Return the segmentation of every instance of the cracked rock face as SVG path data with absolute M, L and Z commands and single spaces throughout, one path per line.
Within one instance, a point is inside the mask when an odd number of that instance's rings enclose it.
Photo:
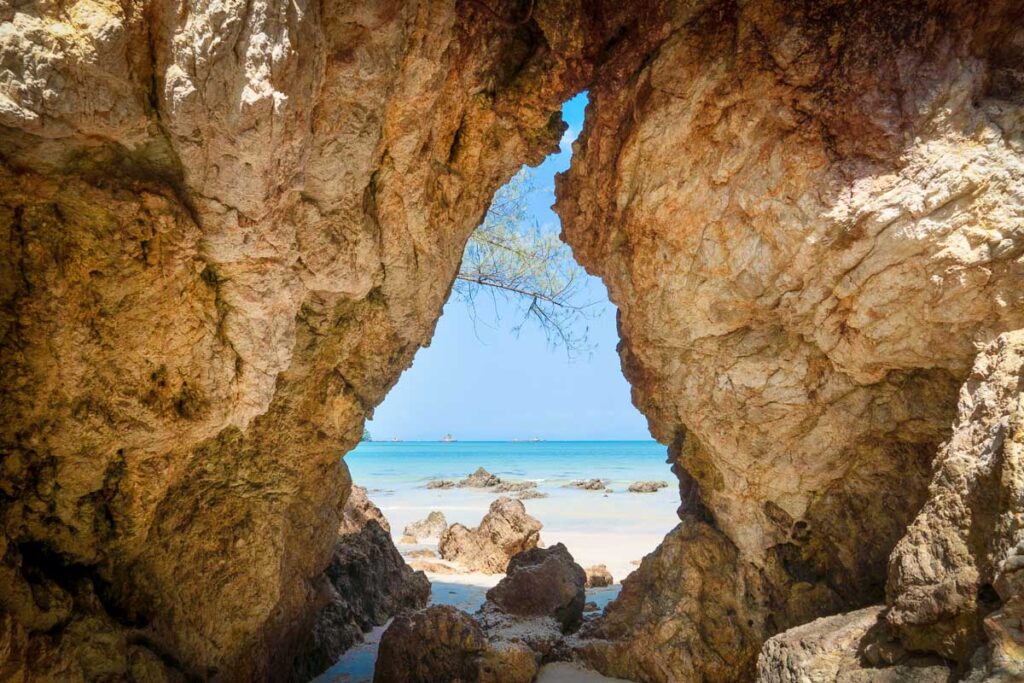
M 649 680 L 731 681 L 753 676 L 756 655 L 766 637 L 821 616 L 881 602 L 887 577 L 891 624 L 898 637 L 982 671 L 1008 667 L 1017 649 L 1016 498 L 994 503 L 968 487 L 993 475 L 977 453 L 1015 453 L 984 430 L 1012 412 L 996 406 L 957 416 L 956 397 L 979 351 L 1004 332 L 1024 327 L 1024 22 L 1010 0 L 659 2 L 352 2 L 36 0 L 0 8 L 0 340 L 0 643 L 0 677 L 282 680 L 328 597 L 328 567 L 350 481 L 340 456 L 359 440 L 363 422 L 432 333 L 469 235 L 499 184 L 558 145 L 560 102 L 587 88 L 587 123 L 557 192 L 565 239 L 618 305 L 623 369 L 655 436 L 670 447 L 683 501 L 683 523 L 640 568 L 581 651 L 605 672 Z M 957 508 L 991 512 L 992 541 L 975 544 Z M 956 419 L 958 432 L 932 473 L 932 460 Z
M 235 680 L 282 679 L 326 594 L 328 564 L 349 482 L 341 457 L 360 438 L 361 424 L 433 332 L 470 230 L 480 222 L 494 190 L 525 162 L 536 163 L 556 147 L 562 130 L 556 111 L 583 74 L 550 48 L 537 24 L 558 25 L 543 7 L 530 25 L 511 31 L 462 2 L 311 3 L 271 1 L 184 2 L 37 1 L 0 8 L 0 211 L 3 215 L 0 431 L 4 577 L 0 591 L 6 675 L 93 679 L 99 674 L 157 680 L 158 675 Z
M 751 674 L 755 655 L 765 636 L 824 614 L 882 601 L 888 555 L 926 499 L 931 461 L 955 418 L 956 393 L 978 350 L 1002 332 L 1024 326 L 1024 181 L 1021 25 L 1006 3 L 765 2 L 674 3 L 654 29 L 654 46 L 633 70 L 612 61 L 596 73 L 583 133 L 574 146 L 572 168 L 558 180 L 558 205 L 566 239 L 585 268 L 603 279 L 619 312 L 622 365 L 655 436 L 671 447 L 687 509 L 710 524 L 711 531 L 665 542 L 655 568 L 636 573 L 644 593 L 612 606 L 607 621 L 620 631 L 629 655 L 595 660 L 611 675 L 639 675 L 645 680 L 734 680 Z M 688 576 L 699 585 L 709 557 L 721 557 L 734 582 L 701 603 L 677 584 Z M 730 663 L 702 654 L 728 633 Z
M 953 434 L 937 457 L 936 472 L 929 489 L 929 499 L 890 557 L 887 597 L 890 608 L 886 617 L 907 647 L 967 664 L 987 632 L 996 660 L 1019 661 L 1012 673 L 1024 676 L 1024 631 L 1020 621 L 1024 614 L 1024 371 L 1024 331 L 1004 334 L 979 355 L 972 372 L 961 391 Z

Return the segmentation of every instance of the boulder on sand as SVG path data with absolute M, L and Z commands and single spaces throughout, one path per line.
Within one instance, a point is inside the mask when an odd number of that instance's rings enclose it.
M 597 588 L 610 586 L 614 583 L 614 579 L 604 564 L 589 566 L 585 569 L 586 579 L 586 588 Z
M 427 538 L 439 538 L 447 527 L 447 521 L 443 513 L 435 510 L 430 512 L 426 518 L 410 524 L 406 526 L 403 532 L 405 536 L 410 536 L 420 540 Z
M 454 481 L 448 480 L 442 480 L 430 480 L 426 485 L 426 489 L 450 489 L 456 486 Z
M 665 488 L 669 486 L 668 482 L 664 481 L 639 481 L 631 484 L 628 488 L 628 492 L 639 493 L 653 493 L 662 488 Z
M 587 480 L 575 480 L 569 483 L 569 487 L 578 488 L 583 490 L 600 491 L 604 490 L 606 486 L 602 479 L 591 479 Z
M 499 648 L 492 647 L 480 626 L 471 616 L 451 606 L 438 605 L 416 612 L 406 612 L 396 617 L 381 639 L 374 676 L 375 683 L 435 683 L 441 681 L 460 681 L 464 683 L 529 683 L 537 676 L 537 662 L 532 652 L 525 645 L 508 643 Z
M 487 488 L 497 486 L 502 483 L 501 479 L 490 473 L 482 467 L 481 467 L 457 484 L 458 487 L 481 488 Z
M 539 532 L 543 525 L 536 519 L 528 515 L 522 502 L 506 497 L 501 497 L 494 501 L 478 527 L 471 529 L 457 523 L 450 526 L 441 536 L 438 547 L 439 554 L 443 559 L 460 563 L 469 570 L 492 574 L 505 572 L 511 558 L 522 551 L 537 547 L 539 540 Z
M 521 617 L 553 617 L 566 632 L 580 624 L 585 602 L 585 572 L 575 561 L 564 545 L 559 543 L 549 548 L 534 548 L 515 555 L 508 563 L 507 576 L 485 594 L 488 600 L 505 613 Z

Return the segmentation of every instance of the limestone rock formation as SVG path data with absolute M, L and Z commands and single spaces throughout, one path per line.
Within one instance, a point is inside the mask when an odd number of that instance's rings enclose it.
M 149 2 L 27 1 L 0 8 L 0 378 L 0 673 L 17 679 L 284 680 L 333 591 L 328 574 L 350 481 L 342 457 L 362 436 L 362 424 L 432 334 L 468 239 L 500 183 L 558 146 L 560 102 L 586 88 L 591 99 L 569 171 L 556 185 L 564 236 L 583 266 L 603 280 L 618 310 L 622 367 L 655 437 L 668 446 L 681 491 L 683 524 L 635 571 L 579 652 L 606 672 L 649 681 L 749 679 L 764 640 L 821 616 L 881 603 L 887 579 L 891 627 L 907 642 L 957 659 L 973 678 L 1014 676 L 1020 618 L 1014 408 L 989 402 L 1012 372 L 1000 370 L 976 387 L 969 378 L 977 351 L 1024 324 L 1024 23 L 1014 0 L 788 0 L 623 2 L 450 0 Z M 520 524 L 508 548 L 456 524 L 450 543 L 492 568 L 528 545 L 539 529 L 514 510 Z M 996 502 L 970 487 L 997 474 L 1009 498 Z M 965 395 L 980 412 L 957 417 L 957 393 L 966 378 Z M 933 472 L 932 461 L 956 419 L 957 431 Z
M 343 519 L 332 557 L 326 572 L 331 587 L 329 601 L 316 617 L 315 625 L 306 642 L 298 647 L 295 664 L 291 668 L 291 678 L 298 683 L 310 680 L 331 666 L 344 651 L 362 639 L 362 633 L 380 625 L 399 612 L 424 608 L 430 597 L 430 584 L 423 572 L 415 572 L 406 564 L 393 543 L 382 514 L 365 496 L 365 488 L 353 486 L 353 491 L 343 511 Z
M 562 543 L 546 548 L 535 548 L 518 553 L 508 563 L 506 577 L 486 593 L 487 599 L 503 612 L 520 617 L 553 617 L 561 626 L 564 631 L 570 631 L 580 624 L 585 599 L 586 575 Z
M 438 552 L 443 559 L 458 563 L 470 570 L 492 574 L 505 572 L 510 559 L 520 552 L 537 547 L 539 540 L 539 532 L 543 525 L 536 519 L 528 515 L 522 502 L 504 496 L 494 501 L 478 526 L 471 529 L 457 523 L 450 525 L 441 536 L 438 546 Z
M 443 513 L 435 510 L 430 512 L 427 517 L 423 519 L 406 526 L 403 532 L 406 535 L 418 540 L 425 539 L 438 539 L 443 533 L 447 527 L 447 521 Z
M 955 416 L 956 396 L 979 347 L 1024 323 L 1024 110 L 1021 98 L 1024 30 L 1016 3 L 931 0 L 911 3 L 754 1 L 666 3 L 645 17 L 642 36 L 628 32 L 594 74 L 583 133 L 575 143 L 571 169 L 556 182 L 563 236 L 587 271 L 602 278 L 617 309 L 622 367 L 655 438 L 669 445 L 687 520 L 623 586 L 623 597 L 608 609 L 606 628 L 624 641 L 592 652 L 603 673 L 652 680 L 749 680 L 763 639 L 819 616 L 883 602 L 888 555 L 928 496 L 931 463 Z
M 585 568 L 586 584 L 586 588 L 594 588 L 611 586 L 614 582 L 614 578 L 603 563 L 599 565 L 595 565 Z
M 350 493 L 342 510 L 338 535 L 343 535 L 360 532 L 369 522 L 375 522 L 383 531 L 390 533 L 391 529 L 388 521 L 381 511 L 368 497 L 367 488 L 353 484 L 350 489 Z
M 438 681 L 459 681 L 463 683 L 530 683 L 536 676 L 537 664 L 532 653 L 524 647 L 495 648 L 490 645 L 481 628 L 472 617 L 450 606 L 434 606 L 423 610 L 399 615 L 385 633 L 381 641 L 374 678 L 376 683 L 434 683 Z
M 757 683 L 948 683 L 954 673 L 940 658 L 915 655 L 906 651 L 887 629 L 880 607 L 869 607 L 855 612 L 819 619 L 769 639 L 765 644 L 758 659 Z
M 688 516 L 668 535 L 656 551 L 644 558 L 640 566 L 623 581 L 619 597 L 607 606 L 602 620 L 584 625 L 583 634 L 588 637 L 579 644 L 578 653 L 604 674 L 639 681 L 741 681 L 753 678 L 753 669 L 737 673 L 741 654 L 759 649 L 761 641 L 753 592 L 757 588 L 748 575 L 722 569 L 737 565 L 737 550 L 722 533 L 696 517 Z M 694 629 L 695 624 L 707 624 L 700 630 Z
M 896 547 L 890 560 L 887 590 L 890 609 L 886 617 L 909 649 L 934 653 L 967 665 L 987 629 L 998 629 L 1001 621 L 1019 620 L 1024 614 L 1024 330 L 1002 335 L 979 355 L 971 374 L 960 393 L 957 418 L 952 435 L 939 454 L 927 502 Z M 1024 629 L 1017 625 L 991 643 L 994 648 L 1010 648 L 1010 660 L 1024 654 Z M 1024 658 L 1015 673 L 1024 677 Z
M 563 3 L 539 4 L 528 23 L 510 28 L 485 5 L 454 0 L 309 3 L 278 0 L 132 3 L 76 0 L 6 4 L 0 12 L 0 170 L 2 347 L 0 351 L 0 435 L 4 570 L 0 604 L 5 627 L 4 670 L 18 676 L 61 677 L 129 676 L 129 667 L 222 680 L 281 680 L 329 591 L 326 574 L 349 481 L 341 456 L 361 439 L 362 424 L 434 330 L 470 231 L 480 222 L 495 189 L 521 167 L 556 149 L 564 127 L 556 111 L 591 73 L 578 48 L 562 40 Z M 55 596 L 41 612 L 15 595 L 34 590 Z

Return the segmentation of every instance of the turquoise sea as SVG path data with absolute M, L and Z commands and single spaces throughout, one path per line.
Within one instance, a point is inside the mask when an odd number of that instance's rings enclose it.
M 654 441 L 560 441 L 514 442 L 506 441 L 436 442 L 363 442 L 345 457 L 355 482 L 368 488 L 398 489 L 421 485 L 434 478 L 459 479 L 480 466 L 503 478 L 522 480 L 527 479 L 553 485 L 560 485 L 574 479 L 602 478 L 619 485 L 640 479 L 668 480 L 672 478 L 666 460 L 666 447 Z

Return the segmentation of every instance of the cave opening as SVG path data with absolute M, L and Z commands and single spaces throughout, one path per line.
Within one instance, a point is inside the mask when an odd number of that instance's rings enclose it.
M 678 523 L 679 491 L 666 463 L 666 447 L 651 439 L 645 419 L 630 401 L 630 389 L 619 365 L 616 311 L 601 280 L 582 271 L 568 246 L 558 239 L 561 223 L 554 211 L 554 175 L 569 169 L 573 143 L 582 130 L 587 93 L 567 101 L 561 111 L 567 127 L 556 150 L 535 168 L 524 167 L 496 193 L 484 224 L 475 233 L 486 246 L 503 239 L 496 252 L 473 255 L 474 237 L 467 246 L 463 266 L 431 340 L 367 422 L 362 443 L 344 457 L 356 487 L 385 517 L 391 540 L 407 566 L 425 573 L 430 582 L 429 605 L 449 605 L 474 614 L 505 573 L 508 554 L 498 558 L 468 548 L 452 534 L 451 528 L 516 527 L 525 524 L 514 510 L 494 514 L 496 502 L 506 499 L 522 505 L 527 520 L 535 520 L 539 533 L 527 531 L 509 547 L 550 547 L 561 542 L 587 574 L 586 608 L 592 617 L 618 596 L 622 582 Z M 372 681 L 377 648 L 388 622 L 376 625 L 317 680 Z M 552 259 L 542 267 L 504 259 L 502 251 L 524 250 L 536 260 Z M 552 296 L 552 309 L 537 313 L 526 290 Z M 550 323 L 563 306 L 572 314 Z M 506 231 L 486 231 L 497 220 Z

